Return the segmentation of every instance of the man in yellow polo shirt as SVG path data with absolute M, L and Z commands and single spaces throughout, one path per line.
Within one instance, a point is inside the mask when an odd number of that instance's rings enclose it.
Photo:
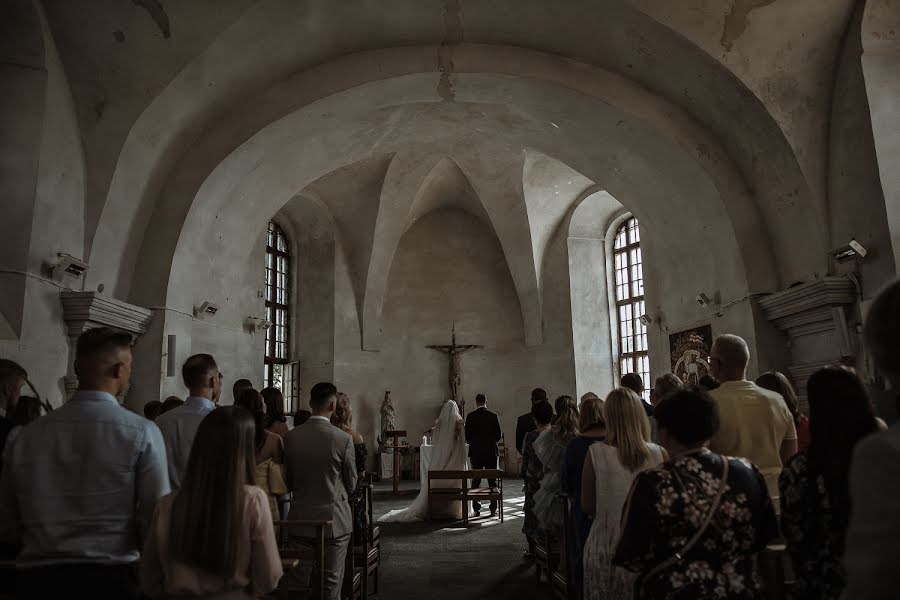
M 797 452 L 797 435 L 794 420 L 781 395 L 767 390 L 746 379 L 746 371 L 749 360 L 749 350 L 746 341 L 735 335 L 722 335 L 716 339 L 711 350 L 710 365 L 713 374 L 721 383 L 720 387 L 710 392 L 719 407 L 720 426 L 716 436 L 710 441 L 710 450 L 725 455 L 746 458 L 758 467 L 766 481 L 770 495 L 775 501 L 779 497 L 778 480 L 784 463 Z

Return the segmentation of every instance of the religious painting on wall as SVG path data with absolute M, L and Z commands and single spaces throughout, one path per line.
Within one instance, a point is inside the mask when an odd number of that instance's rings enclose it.
M 669 335 L 672 372 L 680 378 L 686 385 L 698 385 L 701 377 L 710 373 L 709 357 L 713 340 L 710 324 Z

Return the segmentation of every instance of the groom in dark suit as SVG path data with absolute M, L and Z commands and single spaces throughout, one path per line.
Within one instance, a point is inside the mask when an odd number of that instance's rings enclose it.
M 477 394 L 476 399 L 476 410 L 469 414 L 466 420 L 465 427 L 466 441 L 469 445 L 469 456 L 472 469 L 498 469 L 498 444 L 502 436 L 501 428 L 497 414 L 487 409 L 486 404 L 486 398 L 484 394 Z M 476 518 L 480 513 L 481 505 L 479 501 L 473 499 L 473 508 Z M 497 508 L 496 500 L 492 500 L 490 504 L 491 517 L 496 516 Z M 472 481 L 473 488 L 480 486 L 481 480 L 479 478 Z M 488 485 L 492 488 L 497 486 L 496 480 L 488 479 Z

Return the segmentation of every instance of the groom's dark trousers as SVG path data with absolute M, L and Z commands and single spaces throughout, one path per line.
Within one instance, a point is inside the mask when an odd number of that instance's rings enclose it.
M 472 469 L 496 469 L 498 465 L 498 443 L 502 437 L 502 433 L 498 416 L 484 406 L 481 406 L 467 416 L 465 427 L 466 440 L 469 445 L 469 456 Z M 473 499 L 473 510 L 478 513 L 482 507 L 479 501 Z M 497 510 L 497 502 L 493 499 L 490 504 L 490 509 L 492 513 Z M 473 487 L 479 487 L 481 483 L 481 478 L 473 478 L 472 483 Z M 488 485 L 496 488 L 497 484 L 495 479 L 488 479 Z

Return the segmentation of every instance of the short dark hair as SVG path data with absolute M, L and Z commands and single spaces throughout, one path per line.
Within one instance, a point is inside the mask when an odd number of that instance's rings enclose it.
M 86 331 L 78 337 L 76 348 L 76 360 L 99 354 L 113 349 L 118 350 L 131 348 L 133 340 L 131 334 L 121 330 L 108 327 L 98 327 Z
M 336 397 L 337 393 L 337 389 L 331 382 L 321 382 L 314 385 L 310 391 L 310 407 L 314 410 L 318 411 L 327 407 L 328 402 L 331 397 Z
M 477 394 L 476 397 L 476 403 L 479 404 L 484 404 L 486 401 L 486 396 L 483 394 Z
M 546 391 L 541 388 L 535 388 L 531 393 L 531 401 L 533 404 L 542 401 L 548 400 L 548 396 Z
M 654 415 L 660 429 L 664 429 L 681 444 L 688 447 L 694 447 L 707 441 L 713 437 L 719 428 L 719 415 L 716 403 L 707 393 L 693 387 L 686 389 L 680 390 L 662 399 L 655 408 Z
M 0 380 L 4 380 L 13 376 L 27 379 L 27 373 L 23 367 L 14 361 L 7 359 L 0 359 Z
M 253 384 L 249 379 L 243 378 L 235 381 L 232 387 L 233 392 L 235 401 L 239 398 L 242 392 L 248 389 L 253 389 Z
M 296 427 L 303 424 L 307 422 L 311 416 L 311 412 L 305 409 L 301 409 L 297 411 L 294 417 L 294 426 Z
M 633 373 L 628 373 L 623 375 L 621 381 L 621 386 L 632 390 L 640 396 L 644 390 L 644 383 L 642 378 L 639 374 Z
M 209 376 L 210 371 L 218 369 L 217 365 L 213 356 L 209 354 L 195 354 L 187 359 L 183 365 L 182 370 L 183 381 L 186 387 L 190 389 L 205 387 Z
M 698 379 L 699 387 L 705 391 L 709 391 L 717 389 L 720 385 L 719 381 L 709 374 L 705 374 Z
M 159 415 L 162 408 L 163 401 L 158 400 L 151 400 L 144 405 L 143 409 L 144 417 L 150 420 L 155 420 Z
M 542 400 L 535 403 L 531 412 L 533 418 L 537 424 L 542 425 L 550 424 L 552 422 L 554 413 L 550 402 L 546 400 Z
M 176 396 L 170 396 L 163 401 L 159 414 L 163 414 L 169 411 L 179 407 L 185 404 L 183 400 Z

